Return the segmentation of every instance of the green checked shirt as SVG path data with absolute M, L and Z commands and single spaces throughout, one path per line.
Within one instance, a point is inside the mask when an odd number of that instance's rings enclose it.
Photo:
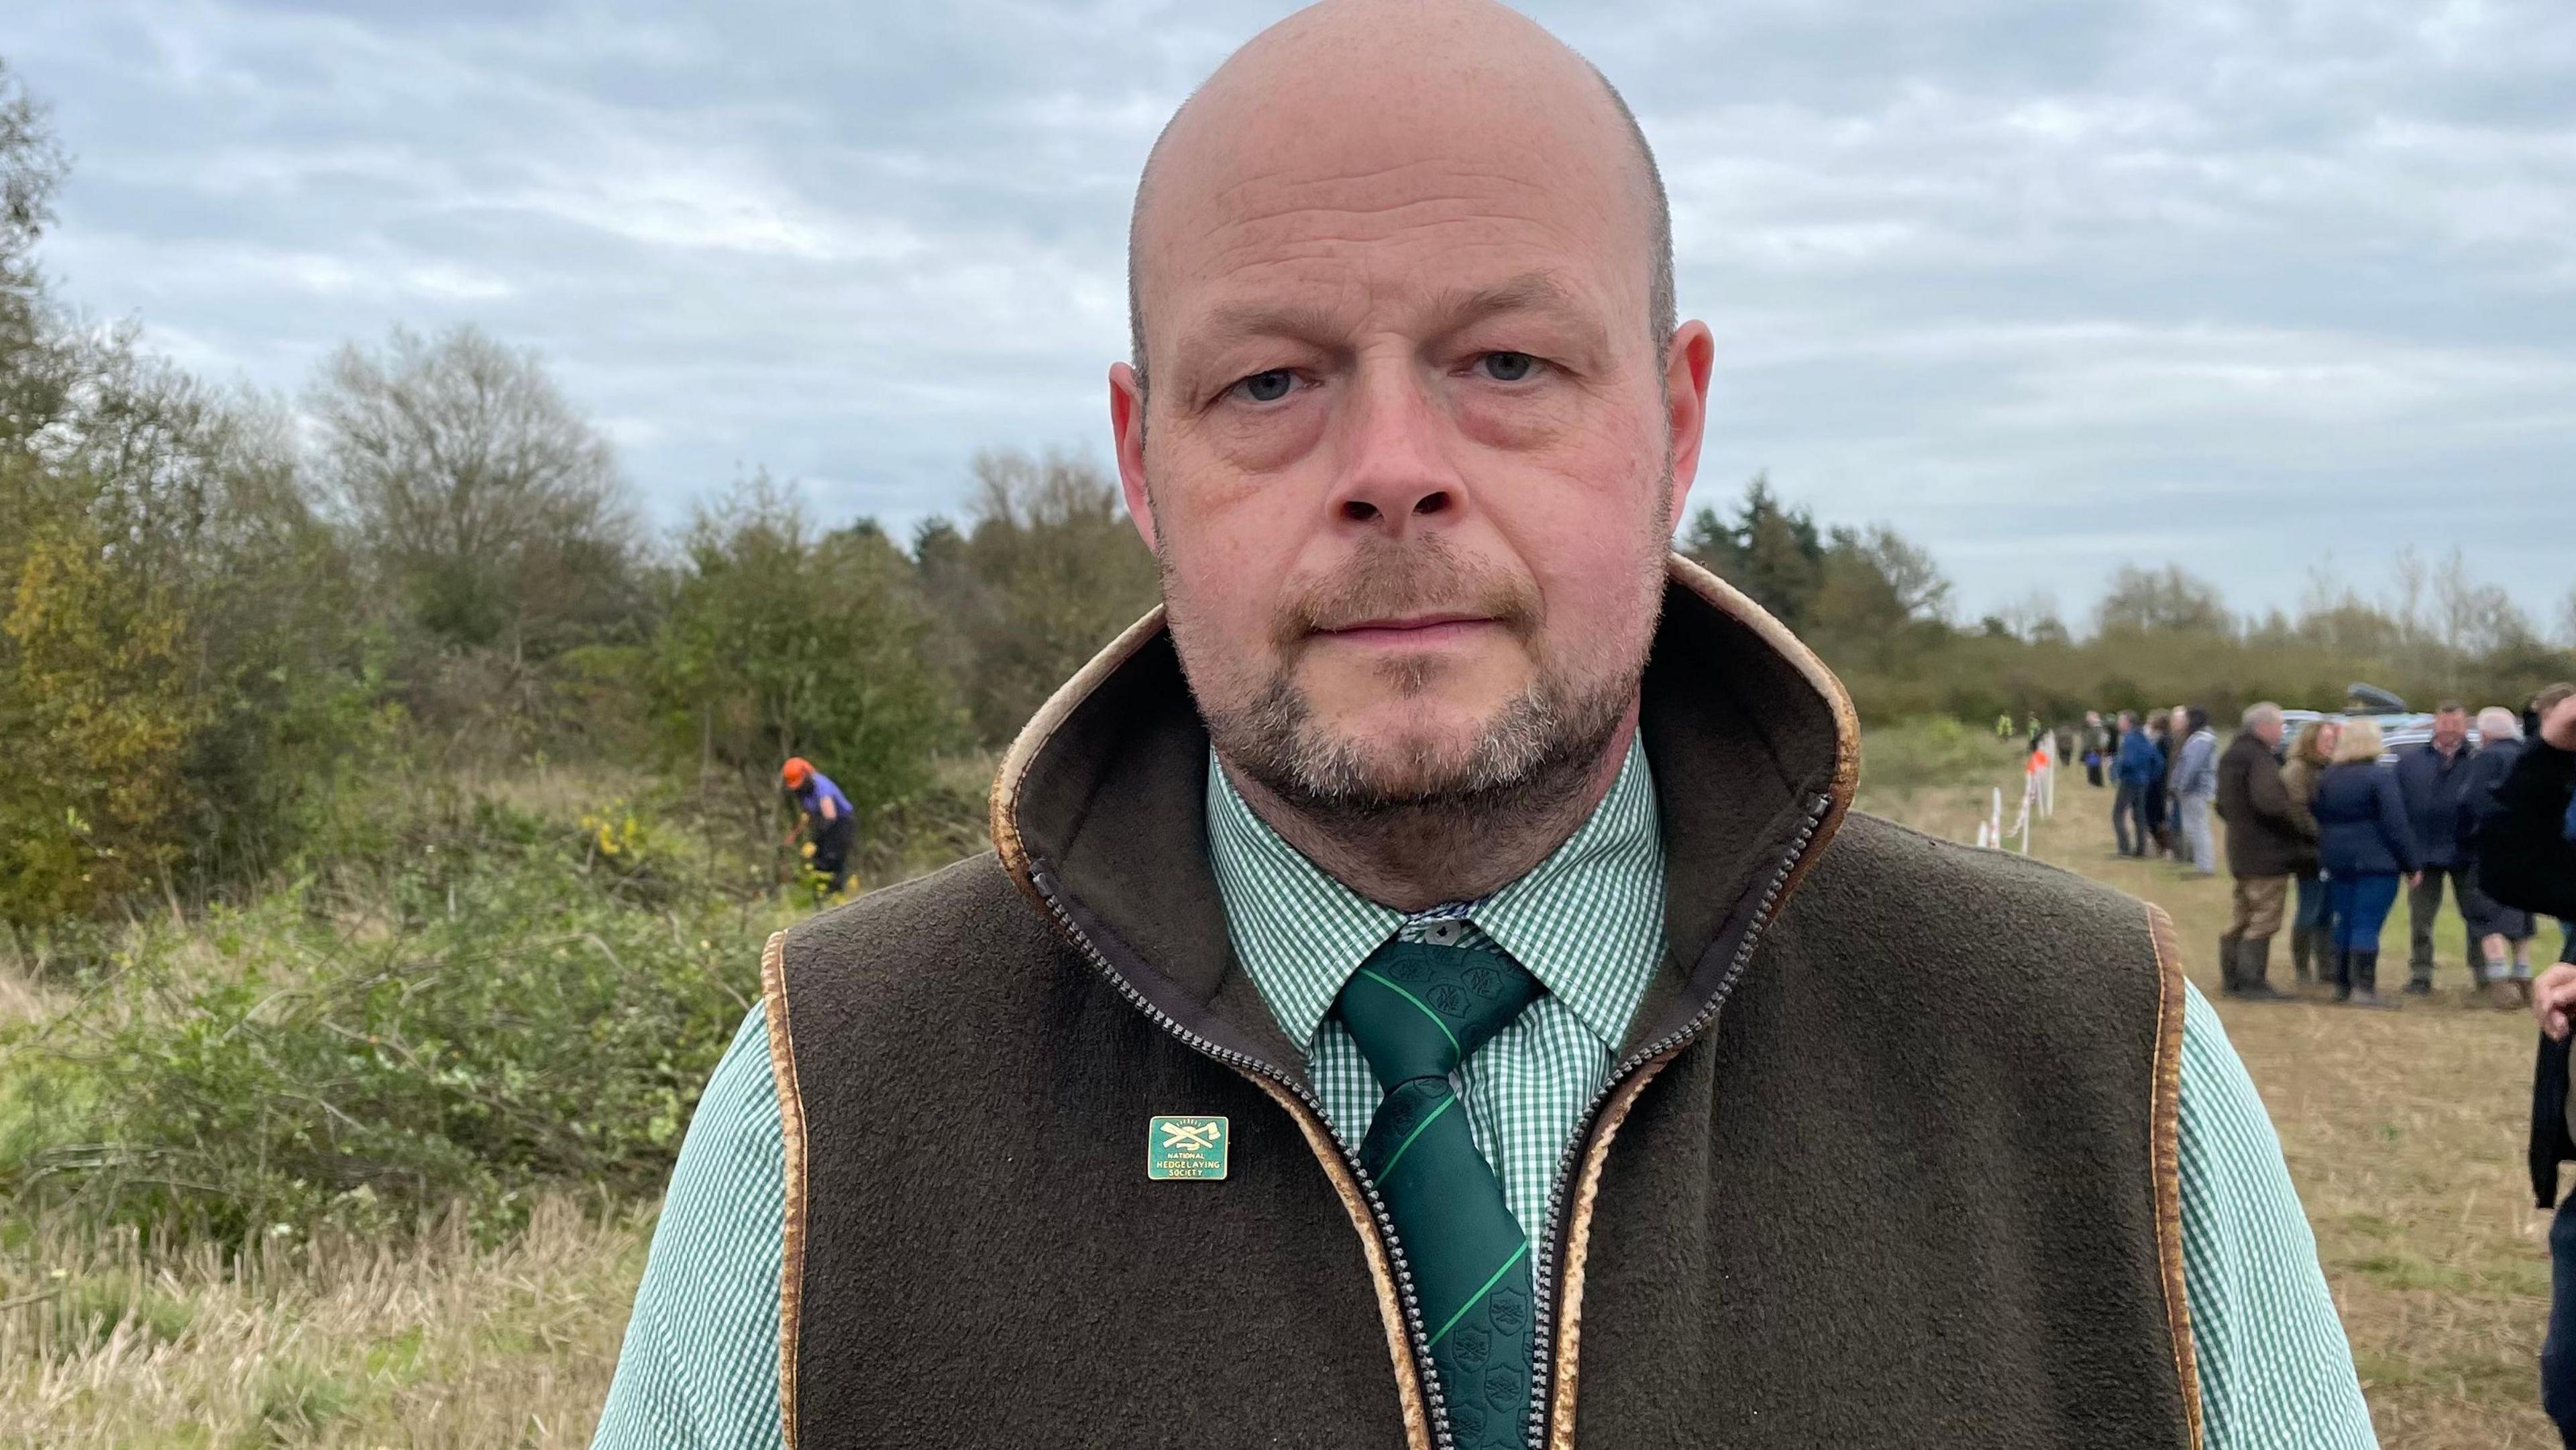
M 1363 899 L 1314 866 L 1261 822 L 1211 763 L 1207 796 L 1210 855 L 1237 955 L 1291 1041 L 1308 1043 L 1308 1066 L 1330 1124 L 1348 1145 L 1360 1141 L 1381 1094 L 1355 1043 L 1327 1013 L 1341 986 L 1375 948 L 1394 935 L 1509 953 L 1549 991 L 1460 1067 L 1460 1091 L 1476 1144 L 1496 1166 L 1509 1205 L 1525 1226 L 1540 1222 L 1561 1156 L 1601 1084 L 1663 948 L 1663 865 L 1653 783 L 1642 750 L 1633 747 L 1611 790 L 1583 827 L 1534 871 L 1485 899 L 1407 916 Z M 2186 997 L 2179 1143 L 2186 1279 L 2209 1450 L 2357 1450 L 2377 1444 L 2308 1228 L 2262 1104 L 2209 1004 L 2193 989 Z M 761 1011 L 752 1012 L 708 1084 L 673 1177 L 593 1450 L 770 1450 L 781 1445 L 778 1372 L 784 1145 Z

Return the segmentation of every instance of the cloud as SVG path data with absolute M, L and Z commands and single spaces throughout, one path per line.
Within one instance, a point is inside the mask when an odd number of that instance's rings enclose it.
M 2458 545 L 2537 610 L 2565 592 L 2564 558 L 2544 543 L 2566 517 L 2576 432 L 2576 9 L 2559 0 L 2114 0 L 2074 7 L 2034 0 L 1768 0 L 1561 4 L 1530 7 L 1617 80 L 1657 147 L 1675 207 L 1681 299 L 1721 340 L 1702 500 L 1716 503 L 1756 468 L 1831 521 L 1889 520 L 1951 561 L 1972 611 L 2046 587 L 2079 613 L 2113 562 L 2183 560 L 2250 605 L 2294 600 L 2309 560 Z M 338 341 L 470 321 L 544 353 L 664 519 L 751 466 L 806 479 L 819 509 L 880 514 L 896 529 L 958 503 L 979 446 L 1102 448 L 1102 368 L 1124 350 L 1123 233 L 1134 173 L 1172 106 L 1283 3 L 987 0 L 841 14 L 758 0 L 716 13 L 672 3 L 466 3 L 347 11 L 238 0 L 98 0 L 11 16 L 0 52 L 56 109 L 78 164 L 47 259 L 72 300 L 100 315 L 133 315 L 184 366 L 290 395 Z

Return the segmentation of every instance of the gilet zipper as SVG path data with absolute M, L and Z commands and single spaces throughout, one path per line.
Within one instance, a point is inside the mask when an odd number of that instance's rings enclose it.
M 1284 1090 L 1323 1126 L 1361 1191 L 1381 1239 L 1403 1311 L 1429 1429 L 1438 1450 L 1457 1450 L 1448 1426 L 1437 1371 L 1431 1362 L 1421 1309 L 1401 1242 L 1377 1186 L 1325 1114 L 1319 1099 L 1295 1079 L 1261 1059 L 1215 1043 L 1178 1022 L 1129 981 L 1092 942 L 1060 902 L 1049 875 L 1032 866 L 1030 880 L 1048 909 L 1084 956 L 1129 1003 L 1160 1028 L 1195 1051 L 1243 1073 L 1257 1075 Z
M 1555 1276 L 1568 1186 L 1604 1104 L 1634 1071 L 1695 1037 L 1712 1023 L 1750 958 L 1790 876 L 1833 804 L 1829 796 L 1814 797 L 1792 843 L 1769 879 L 1742 941 L 1709 1001 L 1682 1027 L 1635 1052 L 1615 1068 L 1585 1109 L 1562 1157 L 1549 1193 L 1545 1232 L 1534 1263 L 1533 1380 L 1526 1442 L 1531 1450 L 1545 1450 L 1556 1350 Z M 1403 1248 L 1379 1190 L 1310 1090 L 1270 1063 L 1214 1042 L 1180 1023 L 1137 987 L 1102 953 L 1062 905 L 1049 874 L 1032 866 L 1030 881 L 1051 914 L 1084 957 L 1127 1001 L 1159 1028 L 1204 1056 L 1277 1085 L 1323 1125 L 1367 1203 L 1394 1277 L 1429 1426 L 1437 1450 L 1456 1450 L 1436 1367 L 1431 1358 L 1421 1310 Z
M 1750 923 L 1719 984 L 1699 1012 L 1679 1028 L 1636 1051 L 1613 1070 L 1579 1118 L 1577 1131 L 1570 1137 L 1550 1189 L 1544 1235 L 1535 1259 L 1533 1278 L 1535 1345 L 1542 1348 L 1533 1354 L 1531 1406 L 1526 1432 L 1527 1450 L 1545 1450 L 1556 1356 L 1556 1292 L 1557 1254 L 1563 1239 L 1566 1198 L 1574 1171 L 1590 1143 L 1603 1106 L 1633 1073 L 1698 1036 L 1713 1024 L 1750 959 L 1790 877 L 1832 807 L 1831 796 L 1813 796 L 1795 837 L 1765 887 Z

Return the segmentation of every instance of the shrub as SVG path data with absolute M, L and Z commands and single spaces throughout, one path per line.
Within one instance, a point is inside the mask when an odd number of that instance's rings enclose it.
M 756 957 L 768 917 L 693 882 L 656 827 L 619 805 L 574 828 L 485 804 L 433 840 L 402 829 L 378 898 L 338 918 L 315 911 L 318 886 L 277 892 L 240 911 L 217 910 L 198 932 L 138 926 L 112 970 L 94 975 L 71 1013 L 0 1039 L 9 1110 L 0 1114 L 0 1187 L 34 1210 L 71 1209 L 90 1221 L 234 1243 L 334 1222 L 363 1231 L 405 1228 L 457 1202 L 487 1234 L 516 1226 L 541 1186 L 576 1183 L 634 1195 L 659 1191 L 704 1078 L 756 996 Z
M 671 756 L 734 773 L 744 796 L 771 820 L 779 810 L 775 771 L 789 755 L 807 755 L 845 791 L 862 820 L 927 783 L 935 752 L 955 738 L 960 723 L 947 680 L 928 657 L 931 621 L 904 554 L 870 525 L 817 534 L 791 493 L 755 477 L 722 508 L 701 511 L 685 538 L 687 562 L 651 647 L 655 697 Z
M 1863 743 L 1861 787 L 1872 794 L 1962 783 L 2005 783 L 2022 759 L 2023 742 L 1998 740 L 1989 729 L 1973 729 L 1948 716 L 1935 716 L 1870 728 Z

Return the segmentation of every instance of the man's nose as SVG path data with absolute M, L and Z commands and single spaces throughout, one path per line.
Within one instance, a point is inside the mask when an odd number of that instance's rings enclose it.
M 1328 506 L 1344 524 L 1383 530 L 1399 536 L 1430 519 L 1461 514 L 1468 501 L 1464 478 L 1451 459 L 1451 423 L 1416 368 L 1390 359 L 1361 367 L 1337 425 L 1339 468 Z

